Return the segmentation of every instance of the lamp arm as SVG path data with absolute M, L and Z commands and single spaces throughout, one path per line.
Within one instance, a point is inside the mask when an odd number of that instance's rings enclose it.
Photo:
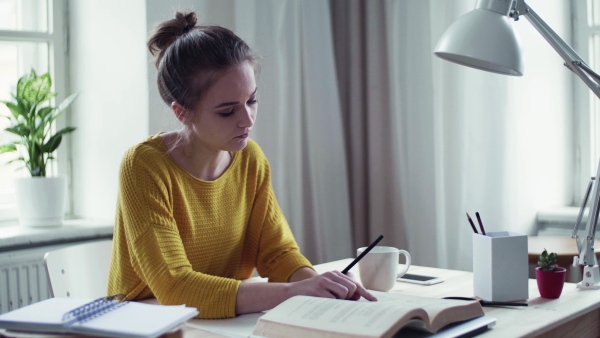
M 576 61 L 573 62 L 573 63 L 578 66 L 580 67 L 596 80 L 596 81 L 600 81 L 600 75 L 596 73 L 586 64 L 582 62 Z
M 579 256 L 579 265 L 586 265 L 590 266 L 597 265 L 597 261 L 594 249 L 594 237 L 600 209 L 600 183 L 598 180 L 600 173 L 600 165 L 599 163 L 598 171 L 595 178 L 595 182 L 593 190 L 594 201 L 590 208 L 586 230 L 587 235 L 585 240 L 581 244 L 575 235 L 580 255 Z M 580 212 L 583 211 L 586 205 L 582 204 Z
M 600 99 L 600 86 L 598 82 L 600 79 L 600 75 L 596 74 L 574 50 L 539 17 L 535 11 L 522 0 L 517 0 L 513 11 L 517 12 L 510 15 L 517 20 L 519 15 L 524 15 L 534 28 L 539 32 L 561 57 L 565 61 L 565 65 L 579 77 L 594 93 Z
M 585 192 L 583 201 L 582 201 L 580 210 L 573 229 L 571 237 L 576 238 L 579 227 L 584 215 L 585 211 L 592 188 L 594 185 L 595 177 L 592 177 L 589 182 Z M 577 240 L 578 250 L 581 250 L 581 246 L 579 242 Z
M 598 206 L 597 195 L 599 190 L 597 186 L 599 183 L 595 181 L 595 177 L 591 177 L 587 187 L 571 237 L 576 240 L 577 247 L 580 254 L 577 261 L 577 264 L 582 265 L 596 265 L 597 263 L 593 248 L 594 242 L 594 236 L 596 227 L 596 223 L 598 216 Z M 594 202 L 588 215 L 588 223 L 586 227 L 586 237 L 583 241 L 578 237 L 577 233 L 585 211 L 592 188 L 594 188 Z M 594 221 L 594 217 L 591 215 L 595 215 L 596 221 Z
M 562 58 L 565 62 L 565 66 L 577 75 L 594 93 L 600 99 L 600 75 L 596 74 L 574 50 L 539 17 L 532 8 L 527 5 L 524 0 L 516 0 L 513 4 L 510 16 L 517 21 L 519 15 L 524 15 L 532 25 L 546 40 Z M 597 260 L 594 251 L 594 238 L 598 216 L 600 209 L 600 163 L 599 165 L 595 184 L 593 184 L 593 203 L 590 209 L 586 230 L 587 235 L 585 240 L 580 242 L 575 233 L 587 203 L 587 195 L 585 201 L 582 205 L 573 235 L 576 239 L 579 252 L 579 264 L 591 266 L 597 265 Z M 588 190 L 585 194 L 589 194 Z

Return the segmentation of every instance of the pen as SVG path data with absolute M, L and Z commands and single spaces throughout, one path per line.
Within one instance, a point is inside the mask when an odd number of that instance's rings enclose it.
M 343 274 L 345 274 L 357 263 L 370 251 L 371 251 L 383 237 L 383 235 L 381 235 L 371 244 L 357 257 L 343 270 L 342 271 Z
M 474 223 L 468 213 L 466 213 L 468 220 L 472 229 L 474 233 L 478 234 L 478 232 L 474 224 Z
M 478 212 L 476 212 L 476 216 L 478 221 L 481 232 L 485 237 L 486 233 L 483 226 L 480 216 Z

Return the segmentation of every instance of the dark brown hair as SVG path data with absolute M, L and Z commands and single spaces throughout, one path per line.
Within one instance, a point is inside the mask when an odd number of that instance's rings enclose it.
M 170 106 L 172 102 L 176 102 L 188 109 L 194 109 L 202 96 L 223 72 L 249 61 L 257 73 L 259 66 L 259 56 L 241 39 L 230 30 L 219 26 L 196 26 L 198 16 L 193 12 L 182 13 L 177 11 L 175 18 L 161 23 L 157 26 L 148 41 L 147 45 L 154 58 L 155 64 L 158 70 L 157 81 L 159 92 L 164 102 Z

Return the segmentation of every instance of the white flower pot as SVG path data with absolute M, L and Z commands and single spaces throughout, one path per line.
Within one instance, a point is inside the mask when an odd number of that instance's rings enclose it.
M 17 206 L 20 224 L 24 226 L 37 227 L 62 226 L 64 218 L 65 210 L 67 199 L 67 180 L 66 176 L 57 176 L 55 177 L 29 177 L 16 179 L 15 186 L 17 201 Z

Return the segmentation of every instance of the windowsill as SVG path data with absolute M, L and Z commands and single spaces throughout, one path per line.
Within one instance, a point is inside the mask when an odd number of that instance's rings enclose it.
M 47 245 L 106 238 L 112 238 L 114 226 L 112 222 L 108 221 L 81 219 L 64 220 L 64 225 L 55 227 L 43 227 L 37 228 L 20 226 L 17 221 L 11 222 L 0 222 L 0 252 L 20 249 L 37 247 Z M 538 235 L 554 235 L 559 234 L 570 235 L 572 231 L 580 209 L 579 207 L 561 207 L 538 211 L 537 215 L 538 231 Z
M 112 238 L 114 226 L 112 222 L 96 220 L 75 219 L 65 220 L 63 226 L 51 227 L 27 227 L 21 226 L 16 222 L 0 226 L 0 252 L 7 251 L 33 248 L 42 246 L 67 243 L 88 240 Z
M 570 236 L 573 230 L 576 221 L 580 211 L 580 207 L 559 207 L 555 208 L 549 209 L 539 211 L 537 215 L 538 232 L 537 235 L 565 235 Z M 582 223 L 579 228 L 579 231 L 585 231 L 585 222 L 587 219 L 587 211 L 582 220 Z
M 537 215 L 537 221 L 540 223 L 562 223 L 574 225 L 577 217 L 579 213 L 580 209 L 579 207 L 558 207 L 560 208 L 555 208 L 544 210 L 539 211 Z

